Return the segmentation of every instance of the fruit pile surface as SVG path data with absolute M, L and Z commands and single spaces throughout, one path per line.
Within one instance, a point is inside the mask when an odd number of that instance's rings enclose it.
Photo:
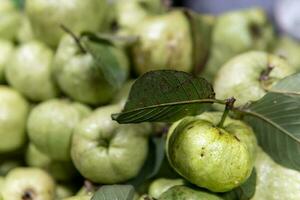
M 160 0 L 28 0 L 24 1 L 0 0 L 0 200 L 300 200 L 300 43 L 290 37 L 276 33 L 265 12 L 259 8 L 251 8 L 224 13 L 218 16 L 196 13 L 184 8 L 174 8 Z

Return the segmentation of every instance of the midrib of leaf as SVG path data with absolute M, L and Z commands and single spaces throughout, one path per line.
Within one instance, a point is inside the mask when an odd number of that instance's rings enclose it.
M 225 101 L 216 99 L 198 99 L 196 100 L 192 100 L 182 101 L 166 103 L 159 104 L 142 107 L 134 109 L 128 111 L 122 112 L 122 115 L 131 114 L 129 113 L 137 112 L 149 109 L 163 107 L 168 107 L 181 105 L 188 104 L 205 103 L 214 103 L 225 104 Z M 112 117 L 115 120 L 119 114 L 113 114 Z
M 297 138 L 277 124 L 271 120 L 256 112 L 253 112 L 249 110 L 238 110 L 236 111 L 241 112 L 245 114 L 248 114 L 263 120 L 264 121 L 268 123 L 277 129 L 284 133 L 292 139 L 299 143 L 300 145 L 300 139 Z

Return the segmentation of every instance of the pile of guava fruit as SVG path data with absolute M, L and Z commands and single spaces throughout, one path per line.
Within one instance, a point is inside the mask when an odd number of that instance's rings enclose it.
M 156 70 L 175 70 L 201 77 L 212 83 L 217 99 L 235 98 L 234 106 L 242 107 L 261 98 L 279 81 L 300 71 L 300 43 L 289 36 L 278 34 L 264 11 L 258 7 L 227 12 L 217 16 L 194 12 L 184 8 L 173 7 L 160 0 L 26 0 L 22 1 L 0 0 L 0 200 L 229 200 L 300 200 L 300 172 L 286 167 L 275 161 L 261 147 L 254 130 L 247 122 L 235 115 L 229 115 L 223 105 L 213 105 L 211 109 L 192 116 L 183 116 L 174 122 L 157 123 L 147 119 L 147 115 L 143 116 L 145 122 L 121 124 L 111 118 L 113 114 L 122 112 L 123 108 L 130 109 L 127 103 L 144 104 L 136 101 L 151 85 L 128 98 L 136 80 L 146 73 L 150 73 Z M 164 91 L 158 91 L 143 100 L 156 102 Z M 131 190 L 121 190 L 122 186 L 131 186 Z M 176 83 L 165 81 L 170 85 Z M 185 91 L 188 96 L 190 91 Z

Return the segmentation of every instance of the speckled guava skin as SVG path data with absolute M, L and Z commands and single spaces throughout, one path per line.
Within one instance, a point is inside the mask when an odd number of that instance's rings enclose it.
M 30 140 L 35 146 L 38 150 L 50 157 L 51 159 L 61 161 L 70 161 L 71 159 L 70 153 L 71 143 L 71 139 L 73 132 L 74 128 L 80 120 L 87 116 L 90 112 L 90 108 L 82 104 L 74 102 L 70 102 L 69 100 L 52 99 L 41 103 L 35 107 L 34 107 L 29 116 L 27 127 L 28 132 Z
M 117 89 L 108 83 L 103 76 L 103 74 L 100 74 L 97 70 L 95 66 L 95 61 L 90 53 L 82 53 L 79 49 L 74 40 L 74 39 L 67 35 L 61 39 L 61 41 L 55 55 L 52 67 L 54 77 L 57 83 L 64 93 L 65 93 L 71 98 L 77 101 L 93 105 L 97 105 L 102 104 L 109 102 L 116 93 Z M 128 74 L 129 66 L 128 61 L 126 56 L 122 50 L 112 46 L 107 47 L 107 51 L 109 51 L 115 56 L 116 62 L 120 63 L 121 67 L 125 74 Z
M 214 192 L 226 192 L 242 184 L 250 175 L 253 168 L 255 157 L 255 151 L 257 143 L 255 136 L 251 128 L 241 121 L 231 119 L 227 116 L 223 128 L 216 127 L 221 118 L 222 113 L 209 112 L 194 117 L 186 117 L 174 124 L 170 129 L 168 135 L 166 148 L 167 152 L 167 156 L 172 167 L 182 176 L 197 186 L 206 188 Z
M 141 168 L 146 158 L 148 151 L 148 136 L 151 129 L 148 124 L 137 124 L 121 125 L 111 119 L 111 114 L 119 112 L 121 108 L 120 105 L 111 105 L 98 108 L 90 115 L 79 123 L 76 127 L 73 136 L 71 152 L 73 162 L 80 173 L 86 178 L 96 183 L 109 184 L 113 184 L 123 182 L 137 175 Z
M 38 39 L 54 47 L 58 44 L 60 39 L 64 33 L 60 27 L 61 23 L 73 31 L 77 33 L 84 31 L 95 31 L 93 32 L 99 31 L 105 20 L 105 16 L 108 10 L 108 6 L 107 1 L 103 0 L 53 0 L 49 1 L 41 0 L 30 0 L 25 2 L 25 10 L 26 14 L 31 22 L 32 28 L 35 35 Z
M 29 194 L 32 200 L 53 200 L 55 193 L 55 185 L 54 181 L 51 176 L 43 170 L 36 168 L 27 168 L 23 167 L 21 168 L 17 168 L 9 172 L 10 173 L 6 176 L 2 191 L 2 195 L 5 200 L 19 200 L 24 199 L 24 195 Z
M 192 70 L 193 65 L 192 58 L 192 41 L 188 19 L 182 11 L 171 11 L 173 12 L 159 16 L 155 16 L 147 18 L 133 31 L 139 38 L 138 42 L 133 47 L 133 58 L 136 70 L 140 75 L 148 71 L 162 69 L 166 69 L 166 68 L 188 72 Z
M 51 63 L 53 58 L 53 51 L 48 47 L 44 44 L 37 40 L 33 40 L 18 47 L 12 54 L 6 65 L 5 71 L 5 75 L 7 80 L 9 84 L 29 99 L 33 101 L 44 101 L 55 97 L 59 95 L 59 90 L 56 86 L 52 77 Z
M 25 132 L 27 119 L 29 111 L 29 105 L 25 98 L 19 93 L 13 89 L 6 86 L 0 86 L 0 111 L 1 115 L 0 120 L 0 139 L 1 137 L 0 146 L 0 153 L 4 153 L 11 152 L 20 148 L 24 144 L 26 140 L 26 136 Z
M 174 186 L 162 194 L 158 199 L 159 200 L 221 200 L 223 199 L 214 194 L 209 193 L 205 191 L 197 190 L 190 188 L 186 186 Z
M 235 97 L 236 99 L 235 106 L 240 106 L 245 104 L 250 101 L 255 101 L 263 97 L 266 93 L 265 89 L 262 86 L 260 79 L 261 74 L 270 66 L 274 67 L 269 76 L 270 82 L 267 86 L 269 87 L 275 84 L 279 80 L 283 78 L 296 72 L 285 60 L 279 57 L 260 51 L 250 51 L 231 58 L 226 64 L 221 67 L 216 76 L 214 83 L 214 87 L 216 94 L 216 99 L 225 99 L 231 97 Z

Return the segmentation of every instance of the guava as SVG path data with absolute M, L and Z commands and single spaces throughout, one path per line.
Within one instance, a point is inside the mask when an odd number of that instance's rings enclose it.
M 82 176 L 96 183 L 109 184 L 114 184 L 123 182 L 136 176 L 142 167 L 146 158 L 148 151 L 148 136 L 151 130 L 150 124 L 137 124 L 121 125 L 111 119 L 111 114 L 120 111 L 121 107 L 118 105 L 111 105 L 98 108 L 90 115 L 79 123 L 75 128 L 72 141 L 71 152 L 72 159 L 75 166 Z
M 29 111 L 29 106 L 27 101 L 22 97 L 20 93 L 19 93 L 13 89 L 6 86 L 0 86 L 0 139 L 1 137 L 0 146 L 0 153 L 5 153 L 14 151 L 22 147 L 26 140 L 26 136 L 25 132 L 27 119 Z
M 260 51 L 250 51 L 236 56 L 231 59 L 221 67 L 216 76 L 214 83 L 214 87 L 216 94 L 216 98 L 221 99 L 225 99 L 230 97 L 234 97 L 236 99 L 235 106 L 241 106 L 246 104 L 252 101 L 256 101 L 265 95 L 267 91 L 265 90 L 269 89 L 281 79 L 292 74 L 296 72 L 285 60 L 277 56 Z
M 104 74 L 99 72 L 96 65 L 102 63 L 97 63 L 93 56 L 89 53 L 85 53 L 81 52 L 74 40 L 74 39 L 69 36 L 62 37 L 62 39 L 57 50 L 53 63 L 53 74 L 57 83 L 65 94 L 71 98 L 77 101 L 93 105 L 97 105 L 106 103 L 110 101 L 114 95 L 118 92 L 117 87 L 112 86 L 104 77 Z M 128 62 L 127 58 L 122 49 L 115 46 L 107 45 L 107 51 L 110 52 L 114 60 L 120 64 L 122 70 L 127 76 L 128 72 Z
M 21 93 L 28 98 L 33 101 L 43 101 L 58 96 L 59 91 L 54 82 L 52 78 L 51 69 L 51 64 L 53 57 L 53 53 L 51 49 L 42 43 L 36 40 L 23 44 L 17 48 L 11 56 L 6 66 L 5 71 L 6 78 L 9 84 Z
M 186 117 L 175 123 L 170 127 L 166 145 L 167 156 L 171 165 L 175 170 L 178 173 L 190 182 L 200 187 L 202 187 L 214 192 L 225 192 L 237 187 L 247 180 L 252 171 L 255 159 L 257 142 L 253 130 L 246 124 L 241 121 L 232 119 L 227 117 L 222 128 L 217 125 L 221 119 L 222 113 L 214 112 L 206 112 L 200 115 L 192 117 Z
M 31 23 L 34 34 L 38 39 L 46 43 L 51 46 L 56 47 L 64 33 L 60 26 L 63 25 L 67 27 L 73 31 L 77 33 L 84 31 L 90 31 L 95 32 L 99 30 L 103 24 L 102 24 L 105 20 L 105 15 L 108 13 L 109 9 L 107 1 L 103 0 L 59 0 L 43 1 L 45 0 L 30 0 L 25 2 L 25 11 Z
M 58 161 L 71 161 L 70 151 L 71 145 L 71 139 L 73 132 L 74 128 L 80 120 L 87 116 L 90 112 L 90 108 L 82 104 L 61 99 L 52 99 L 41 103 L 34 108 L 32 110 L 29 116 L 27 128 L 30 140 L 38 150 L 50 157 L 52 159 Z
M 17 168 L 9 172 L 5 179 L 5 181 L 3 185 L 2 192 L 3 199 L 8 200 L 22 200 L 26 199 L 35 200 L 53 200 L 55 193 L 55 184 L 53 179 L 44 171 L 40 169 L 36 168 L 26 168 Z

